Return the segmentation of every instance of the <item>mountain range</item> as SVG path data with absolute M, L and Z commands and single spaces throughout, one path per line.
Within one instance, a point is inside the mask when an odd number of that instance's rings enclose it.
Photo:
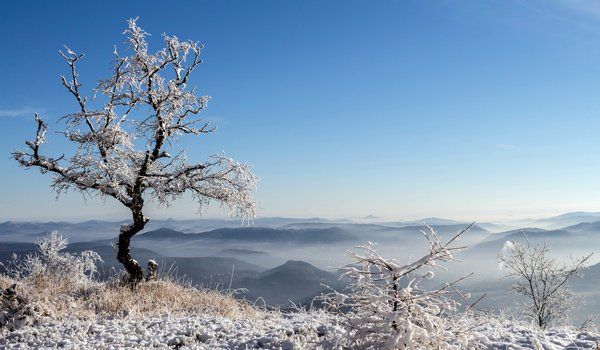
M 153 220 L 147 229 L 132 239 L 133 254 L 138 261 L 157 260 L 163 272 L 175 278 L 182 278 L 202 287 L 244 289 L 240 297 L 278 307 L 290 306 L 290 302 L 304 305 L 325 289 L 325 284 L 337 289 L 346 287 L 347 281 L 341 281 L 337 268 L 351 262 L 345 252 L 368 241 L 376 242 L 381 255 L 394 258 L 400 263 L 409 261 L 426 252 L 429 244 L 421 232 L 434 228 L 443 242 L 466 227 L 469 223 L 437 218 L 407 221 L 383 221 L 375 217 L 363 219 L 343 220 L 268 218 L 257 219 L 254 226 L 242 226 L 234 220 Z M 585 255 L 600 246 L 600 213 L 577 212 L 536 220 L 529 220 L 523 228 L 505 230 L 507 224 L 485 223 L 473 225 L 456 243 L 467 247 L 454 255 L 461 261 L 447 264 L 449 271 L 438 270 L 436 277 L 449 280 L 454 277 L 451 273 L 476 272 L 466 284 L 475 291 L 487 290 L 488 300 L 481 305 L 499 305 L 511 299 L 506 294 L 507 283 L 501 276 L 505 273 L 498 269 L 497 257 L 505 241 L 521 241 L 527 239 L 535 243 L 549 241 L 554 255 L 562 257 Z M 99 267 L 101 278 L 108 278 L 122 267 L 116 260 L 114 244 L 121 222 L 87 221 L 78 223 L 60 222 L 8 222 L 0 223 L 0 262 L 7 262 L 14 253 L 22 255 L 32 252 L 36 240 L 55 230 L 68 237 L 71 243 L 66 250 L 70 252 L 93 250 L 99 253 L 105 262 Z M 600 277 L 600 265 L 592 265 L 584 271 L 586 278 L 574 282 L 574 288 L 582 293 L 593 304 L 594 298 L 600 299 L 596 291 L 597 282 Z

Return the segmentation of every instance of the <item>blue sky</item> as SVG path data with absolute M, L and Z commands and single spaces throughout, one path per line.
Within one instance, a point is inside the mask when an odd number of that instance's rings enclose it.
M 600 6 L 590 1 L 549 0 L 517 1 L 498 0 L 480 1 L 181 1 L 174 5 L 153 1 L 102 2 L 28 1 L 5 3 L 0 14 L 2 84 L 0 88 L 0 196 L 0 219 L 51 219 L 124 218 L 128 212 L 115 203 L 68 193 L 57 201 L 49 186 L 50 178 L 34 170 L 23 171 L 9 155 L 34 134 L 33 112 L 38 112 L 49 121 L 51 132 L 47 151 L 53 154 L 68 153 L 56 120 L 77 107 L 60 84 L 59 75 L 68 73 L 57 51 L 65 45 L 87 55 L 80 65 L 83 87 L 92 88 L 98 79 L 107 77 L 114 44 L 123 49 L 126 19 L 140 16 L 138 24 L 152 35 L 151 48 L 159 49 L 161 32 L 204 43 L 204 60 L 192 82 L 201 94 L 213 96 L 204 116 L 218 126 L 218 133 L 182 141 L 191 160 L 202 160 L 209 154 L 223 150 L 237 160 L 252 164 L 260 180 L 256 196 L 259 216 L 326 217 L 356 217 L 370 214 L 392 218 L 439 216 L 471 220 L 548 215 L 577 210 L 600 211 Z M 190 217 L 197 213 L 192 201 L 181 201 L 169 209 L 149 208 L 153 217 Z M 211 207 L 204 216 L 223 216 L 227 213 Z

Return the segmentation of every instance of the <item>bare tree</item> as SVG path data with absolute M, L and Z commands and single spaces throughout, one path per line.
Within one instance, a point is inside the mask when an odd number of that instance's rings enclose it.
M 511 287 L 511 291 L 525 296 L 528 300 L 528 310 L 529 314 L 540 328 L 544 329 L 554 321 L 566 316 L 567 312 L 573 307 L 575 302 L 574 295 L 567 284 L 572 278 L 578 275 L 581 269 L 593 254 L 571 260 L 570 264 L 560 263 L 549 255 L 550 248 L 548 242 L 541 244 L 534 244 L 527 240 L 523 243 L 519 241 L 515 243 L 508 241 L 499 258 L 502 267 L 507 269 L 507 277 L 514 277 L 515 281 Z
M 133 222 L 120 228 L 117 258 L 124 266 L 134 284 L 143 279 L 143 271 L 139 263 L 130 255 L 130 242 L 133 236 L 142 230 L 149 220 L 143 212 L 147 200 L 156 199 L 159 204 L 167 206 L 186 192 L 191 192 L 201 209 L 211 201 L 216 201 L 244 220 L 252 218 L 256 212 L 253 197 L 257 179 L 247 164 L 240 164 L 222 154 L 213 155 L 206 162 L 188 163 L 185 153 L 176 149 L 178 138 L 186 134 L 198 135 L 216 131 L 197 114 L 206 108 L 209 96 L 196 96 L 195 89 L 187 86 L 190 76 L 201 62 L 200 57 L 202 46 L 193 41 L 181 41 L 176 37 L 163 34 L 165 47 L 154 53 L 149 52 L 146 32 L 136 25 L 136 19 L 130 19 L 126 32 L 131 55 L 123 57 L 115 50 L 111 77 L 100 81 L 89 100 L 82 92 L 76 65 L 83 56 L 69 49 L 61 53 L 70 70 L 70 78 L 61 77 L 63 85 L 77 103 L 77 111 L 62 118 L 65 123 L 64 136 L 77 146 L 71 157 L 49 157 L 41 154 L 41 145 L 46 141 L 47 125 L 36 113 L 37 129 L 35 140 L 26 142 L 27 151 L 13 151 L 13 157 L 24 168 L 39 168 L 41 172 L 54 174 L 52 188 L 59 194 L 71 189 L 82 192 L 116 199 L 131 211 Z

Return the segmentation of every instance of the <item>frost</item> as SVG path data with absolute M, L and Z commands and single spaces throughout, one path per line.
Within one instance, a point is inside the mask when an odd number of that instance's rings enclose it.
M 543 329 L 555 322 L 566 317 L 568 311 L 575 306 L 577 301 L 567 283 L 577 275 L 590 258 L 592 254 L 572 260 L 570 264 L 561 264 L 549 255 L 549 246 L 547 242 L 537 245 L 527 241 L 514 243 L 509 241 L 505 244 L 499 259 L 507 271 L 507 277 L 513 278 L 513 284 L 510 290 L 526 297 L 528 301 L 524 308 L 533 322 Z
M 8 272 L 16 278 L 31 279 L 45 278 L 50 277 L 64 281 L 69 281 L 73 283 L 85 284 L 89 283 L 91 278 L 97 273 L 97 262 L 102 262 L 100 255 L 96 252 L 87 250 L 77 254 L 68 253 L 63 251 L 68 245 L 68 240 L 54 231 L 36 242 L 37 251 L 32 254 L 28 254 L 21 258 L 15 255 L 9 265 Z
M 329 309 L 341 316 L 349 335 L 340 339 L 338 345 L 342 347 L 365 349 L 462 349 L 476 343 L 464 329 L 460 327 L 456 313 L 459 303 L 448 297 L 449 289 L 454 283 L 434 290 L 422 290 L 419 285 L 421 281 L 432 279 L 435 274 L 430 270 L 418 275 L 417 271 L 426 268 L 436 269 L 443 268 L 434 262 L 453 261 L 452 252 L 460 248 L 450 246 L 465 230 L 461 231 L 447 243 L 442 243 L 433 229 L 424 235 L 430 243 L 429 253 L 409 264 L 402 264 L 395 260 L 381 257 L 371 242 L 366 245 L 358 246 L 359 252 L 350 252 L 354 263 L 345 267 L 345 275 L 354 281 L 347 291 L 335 291 L 322 297 Z M 465 337 L 456 338 L 464 333 Z

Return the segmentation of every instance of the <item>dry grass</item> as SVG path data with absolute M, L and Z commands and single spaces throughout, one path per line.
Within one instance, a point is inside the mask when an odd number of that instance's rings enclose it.
M 37 253 L 14 259 L 9 265 L 9 275 L 0 275 L 0 288 L 5 289 L 16 283 L 16 298 L 9 302 L 2 302 L 0 292 L 0 327 L 7 322 L 6 313 L 10 314 L 9 320 L 14 320 L 19 317 L 35 322 L 32 318 L 41 317 L 90 319 L 100 317 L 140 317 L 172 315 L 196 315 L 200 314 L 236 318 L 254 318 L 258 312 L 252 305 L 235 299 L 231 294 L 212 290 L 200 290 L 192 287 L 190 282 L 176 277 L 176 269 L 171 268 L 166 271 L 159 271 L 159 280 L 140 283 L 135 289 L 124 283 L 124 275 L 116 275 L 107 282 L 98 282 L 92 277 L 96 271 L 95 262 L 101 258 L 94 252 L 83 252 L 79 254 L 71 254 L 63 252 L 67 245 L 67 240 L 54 232 L 36 243 L 38 249 Z
M 211 290 L 200 290 L 193 288 L 179 285 L 171 281 L 159 280 L 140 284 L 135 290 L 123 285 L 106 285 L 102 292 L 92 295 L 88 302 L 90 306 L 97 310 L 97 313 L 109 315 L 127 314 L 148 316 L 149 315 L 180 314 L 207 314 L 227 317 L 250 318 L 255 316 L 256 311 L 251 305 L 235 299 L 232 296 Z
M 59 319 L 73 318 L 90 319 L 98 317 L 151 316 L 204 314 L 216 316 L 242 318 L 254 318 L 258 311 L 252 306 L 225 293 L 209 290 L 201 290 L 168 280 L 163 280 L 141 283 L 137 288 L 133 289 L 116 281 L 102 283 L 98 282 L 78 283 L 62 278 L 43 277 L 39 276 L 22 279 L 14 279 L 0 274 L 0 288 L 4 289 L 16 282 L 17 295 L 25 299 L 28 304 L 32 305 L 38 316 L 48 316 Z

